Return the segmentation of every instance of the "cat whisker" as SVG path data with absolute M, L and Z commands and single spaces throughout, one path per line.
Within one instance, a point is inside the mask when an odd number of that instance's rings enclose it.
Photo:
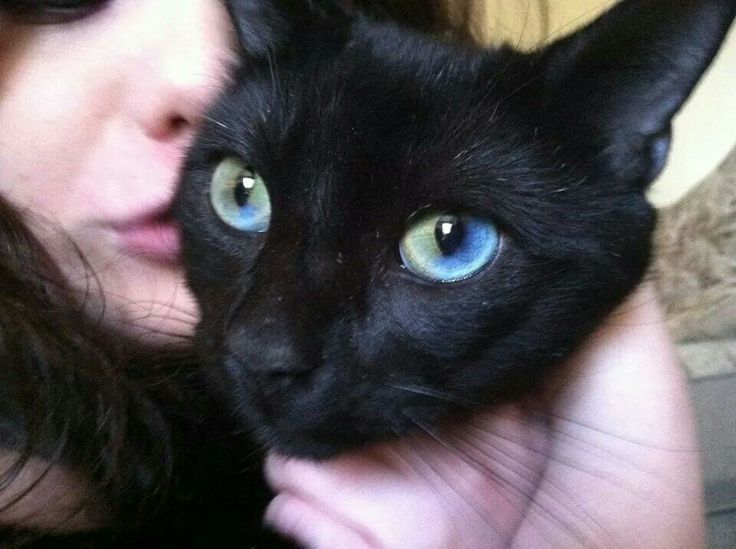
M 630 474 L 591 467 L 585 459 L 575 459 L 574 455 L 553 455 L 548 452 L 543 452 L 505 436 L 499 432 L 472 424 L 474 428 L 483 433 L 488 434 L 536 454 L 541 458 L 590 475 L 636 497 L 641 503 L 650 504 L 645 494 L 639 492 L 635 482 L 630 482 Z M 595 460 L 604 460 L 614 465 L 618 463 L 659 480 L 664 480 L 651 471 L 646 470 L 622 456 L 605 449 L 588 440 L 578 437 L 554 424 L 566 420 L 550 414 L 545 416 L 555 420 L 544 426 L 530 426 L 535 430 L 559 445 L 571 445 L 573 450 L 590 456 Z M 574 528 L 551 512 L 555 509 L 565 509 L 580 520 L 583 515 L 587 530 L 610 538 L 610 534 L 590 512 L 575 501 L 568 491 L 555 480 L 550 473 L 545 479 L 551 488 L 540 488 L 543 493 L 555 503 L 548 509 L 541 505 L 542 515 L 550 516 L 572 535 L 579 539 L 583 536 L 579 528 Z M 412 385 L 387 384 L 396 389 L 448 402 L 459 403 L 468 408 L 478 409 L 479 404 L 460 399 L 436 390 L 425 387 Z M 405 412 L 405 414 L 415 425 L 449 450 L 466 454 L 460 450 L 454 448 L 452 444 L 434 431 Z M 487 471 L 512 494 L 522 492 L 516 484 L 491 471 Z M 498 451 L 502 451 L 491 442 L 469 432 L 466 435 Z M 472 444 L 466 439 L 459 437 L 461 441 L 482 452 L 477 444 Z M 493 463 L 513 472 L 512 469 L 492 459 Z M 518 418 L 510 414 L 505 416 L 518 422 Z M 509 459 L 519 459 L 512 455 L 505 453 Z M 498 411 L 499 416 L 504 416 L 504 412 Z M 617 435 L 606 433 L 612 437 Z
M 590 474 L 608 482 L 615 482 L 610 479 L 598 475 L 598 472 L 582 465 L 580 463 L 563 460 L 548 453 L 543 453 L 526 445 L 521 441 L 505 435 L 498 429 L 493 430 L 485 426 L 481 426 L 471 421 L 467 425 L 479 433 L 497 438 L 528 451 L 539 454 L 547 459 L 555 461 L 561 464 Z M 548 437 L 556 442 L 564 443 L 566 441 L 554 436 L 554 428 L 546 429 L 529 425 L 530 428 L 540 435 Z M 480 442 L 485 441 L 481 436 L 475 435 L 468 431 L 468 434 Z M 598 454 L 590 453 L 591 457 L 602 457 Z M 518 418 L 512 418 L 511 421 L 518 421 Z M 617 487 L 622 488 L 624 487 L 616 483 Z M 584 452 L 584 449 L 577 448 Z
M 650 503 L 646 494 L 637 491 L 638 485 L 631 475 L 632 471 L 658 481 L 664 485 L 672 485 L 671 481 L 663 477 L 656 472 L 645 468 L 620 454 L 595 442 L 574 436 L 568 432 L 561 429 L 551 421 L 543 426 L 528 424 L 528 427 L 538 434 L 549 438 L 554 441 L 558 450 L 557 454 L 547 456 L 548 459 L 568 468 L 580 471 L 609 484 L 636 497 L 643 503 Z M 471 420 L 467 424 L 478 432 L 495 437 L 530 451 L 535 451 L 521 442 L 503 435 L 498 428 L 492 430 Z M 610 471 L 593 467 L 589 464 L 596 461 L 607 462 L 612 467 L 617 467 L 618 471 Z M 504 417 L 512 422 L 518 422 L 519 418 L 502 412 L 498 412 L 499 417 Z M 681 493 L 692 495 L 691 490 L 675 485 Z M 558 451 L 566 447 L 568 450 L 565 455 Z M 584 455 L 575 457 L 574 453 L 581 453 Z
M 570 492 L 553 477 L 549 468 L 545 466 L 543 472 L 544 482 L 561 495 L 568 503 L 562 501 L 553 495 L 552 491 L 541 484 L 538 489 L 541 493 L 545 493 L 554 501 L 556 506 L 566 509 L 576 517 L 581 512 L 592 524 L 588 524 L 589 529 L 602 532 L 611 540 L 611 534 L 586 507 L 576 501 L 573 496 L 575 492 Z M 459 431 L 455 436 L 473 448 L 487 456 L 494 464 L 510 469 L 497 458 L 484 451 L 482 447 L 489 449 L 519 465 L 530 473 L 535 474 L 534 470 L 523 461 L 523 456 L 519 456 L 508 449 L 504 450 L 501 445 L 495 444 L 486 437 L 482 437 L 467 430 L 463 430 L 464 436 Z M 561 462 L 549 451 L 544 451 L 524 443 L 519 440 L 514 440 L 491 429 L 484 429 L 483 434 L 492 436 L 535 455 L 545 461 Z M 548 437 L 546 447 L 553 438 Z M 594 475 L 602 480 L 608 480 L 603 477 Z M 469 441 L 464 437 L 469 437 L 473 442 Z M 471 424 L 472 428 L 478 429 L 477 427 Z
M 434 494 L 436 499 L 450 516 L 454 516 L 461 521 L 465 517 L 452 506 L 451 506 L 442 492 L 430 476 L 425 471 L 420 468 L 422 465 L 427 469 L 429 469 L 431 474 L 437 477 L 460 497 L 462 497 L 452 485 L 451 485 L 429 464 L 427 459 L 418 452 L 408 450 L 402 451 L 400 447 L 396 447 L 391 449 L 395 457 L 422 479 L 429 488 Z M 498 534 L 494 529 L 493 533 L 499 538 Z
M 548 467 L 544 466 L 537 470 L 524 463 L 522 457 L 506 452 L 488 440 L 466 433 L 473 441 L 468 440 L 458 433 L 454 433 L 454 437 L 469 448 L 469 450 L 478 452 L 495 466 L 504 469 L 524 482 L 533 483 L 523 473 L 504 463 L 497 455 L 493 455 L 477 444 L 479 443 L 489 450 L 520 466 L 527 474 L 534 477 L 536 484 L 533 488 L 531 497 L 533 501 L 540 505 L 538 500 L 541 494 L 552 500 L 549 509 L 543 507 L 544 511 L 543 515 L 553 516 L 550 509 L 566 511 L 572 518 L 581 523 L 594 537 L 600 533 L 613 542 L 610 532 L 603 526 L 589 510 L 575 500 L 574 493 L 564 489 L 549 473 Z M 523 448 L 535 454 L 543 460 L 553 459 L 550 454 L 522 445 Z M 530 505 L 530 510 L 540 511 L 534 505 Z M 587 540 L 592 536 L 586 536 Z
M 448 439 L 439 434 L 436 430 L 405 412 L 406 416 L 418 427 L 446 450 L 477 472 L 494 480 L 498 489 L 497 494 L 512 508 L 519 514 L 517 522 L 504 538 L 512 540 L 522 524 L 526 522 L 532 525 L 530 511 L 534 510 L 542 516 L 547 517 L 575 539 L 584 539 L 583 532 L 568 523 L 554 513 L 556 507 L 552 506 L 548 508 L 535 499 L 535 495 L 540 488 L 541 476 L 534 481 L 524 480 L 532 485 L 529 490 L 525 490 L 507 478 L 476 459 L 456 446 Z M 458 494 L 485 522 L 497 532 L 500 531 L 488 523 L 487 518 L 475 506 L 475 502 L 469 502 L 466 496 Z M 542 529 L 537 529 L 540 535 L 552 546 L 552 541 L 547 539 Z M 442 477 L 446 484 L 451 485 L 451 483 Z M 501 465 L 492 460 L 493 465 Z M 458 493 L 457 489 L 453 485 L 453 490 Z
M 202 118 L 217 125 L 222 128 L 227 130 L 231 130 L 230 129 L 227 125 L 222 122 L 211 117 L 206 115 L 202 115 Z
M 540 427 L 533 427 L 539 433 L 552 438 L 558 442 L 570 444 L 570 441 L 564 438 L 565 436 L 577 442 L 576 448 L 594 458 L 609 460 L 613 458 L 618 461 L 622 461 L 626 466 L 634 468 L 645 474 L 654 475 L 652 472 L 643 470 L 632 462 L 614 453 L 609 453 L 588 441 L 576 437 L 565 431 L 550 425 L 549 429 Z M 438 399 L 447 402 L 458 403 L 470 409 L 478 409 L 480 404 L 455 398 L 451 396 L 435 390 L 419 386 L 407 386 L 395 384 L 387 384 L 397 389 Z M 602 480 L 613 484 L 623 490 L 631 491 L 631 488 L 623 485 L 620 480 L 603 476 L 601 472 L 588 467 L 582 462 L 576 462 L 545 456 L 567 466 L 585 472 Z M 519 444 L 518 442 L 504 437 L 496 432 L 485 431 L 510 443 Z M 470 423 L 473 427 L 483 432 L 483 428 L 476 424 Z M 519 419 L 509 415 L 505 417 L 514 420 Z M 522 445 L 522 446 L 532 452 L 532 449 Z M 497 413 L 504 415 L 501 411 Z
M 421 452 L 415 452 L 411 454 L 420 461 L 459 498 L 485 523 L 499 540 L 506 546 L 507 537 L 502 535 L 498 526 L 490 522 L 488 517 L 481 513 L 476 507 L 474 502 L 468 499 L 467 495 L 461 492 L 458 487 L 444 476 L 437 466 L 433 465 Z M 415 419 L 406 411 L 401 412 L 423 432 L 430 436 L 429 437 L 445 448 L 446 444 L 430 430 Z M 439 492 L 438 497 L 443 500 L 443 495 Z M 431 480 L 427 479 L 430 484 L 432 484 Z
M 477 408 L 481 404 L 468 400 L 433 389 L 416 385 L 405 385 L 390 383 L 384 384 L 395 389 L 419 395 L 426 396 L 447 402 L 458 404 L 468 408 Z
M 555 420 L 561 422 L 598 434 L 613 438 L 617 440 L 648 449 L 672 453 L 679 453 L 690 454 L 699 452 L 699 448 L 682 448 L 663 446 L 625 436 L 578 421 L 548 411 L 546 414 Z M 573 436 L 569 430 L 564 430 L 556 426 L 556 431 L 582 443 L 590 444 L 590 442 L 578 437 Z

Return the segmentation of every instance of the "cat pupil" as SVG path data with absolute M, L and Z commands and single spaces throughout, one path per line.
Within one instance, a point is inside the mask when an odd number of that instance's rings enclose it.
M 255 184 L 255 175 L 253 171 L 249 169 L 246 169 L 237 176 L 239 182 L 234 189 L 234 197 L 237 205 L 242 208 L 247 204 L 252 190 Z
M 447 256 L 455 254 L 461 246 L 465 238 L 465 227 L 459 215 L 445 214 L 438 218 L 435 228 L 435 239 L 439 249 L 443 255 Z

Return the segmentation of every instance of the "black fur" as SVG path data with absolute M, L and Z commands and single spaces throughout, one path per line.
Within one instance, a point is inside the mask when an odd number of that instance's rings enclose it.
M 489 51 L 445 43 L 391 24 L 294 2 L 232 2 L 246 58 L 235 83 L 212 111 L 186 165 L 178 209 L 184 232 L 189 281 L 204 311 L 198 335 L 199 352 L 244 428 L 253 429 L 262 442 L 286 454 L 323 458 L 366 442 L 400 436 L 423 424 L 432 424 L 472 406 L 508 399 L 534 386 L 640 283 L 648 266 L 655 215 L 643 192 L 662 168 L 670 140 L 670 122 L 714 56 L 736 11 L 736 2 L 721 0 L 626 0 L 585 29 L 538 52 L 525 55 L 507 48 Z M 467 280 L 446 284 L 424 282 L 402 267 L 396 248 L 411 215 L 429 205 L 491 218 L 503 231 L 501 251 L 491 265 Z M 215 165 L 226 155 L 239 155 L 263 176 L 270 193 L 274 211 L 269 233 L 248 235 L 221 223 L 209 204 L 209 184 Z M 256 28 L 268 29 L 269 44 L 251 48 Z M 269 15 L 259 28 L 255 14 L 265 6 Z

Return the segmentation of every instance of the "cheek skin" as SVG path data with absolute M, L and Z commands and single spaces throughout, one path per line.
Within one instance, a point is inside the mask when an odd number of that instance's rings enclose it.
M 27 461 L 11 485 L 4 488 L 0 495 L 0 526 L 19 526 L 43 530 L 53 530 L 59 533 L 70 533 L 84 531 L 102 526 L 109 511 L 103 502 L 95 500 L 94 505 L 89 505 L 89 483 L 83 476 L 59 466 L 49 467 L 48 463 L 34 457 Z M 4 472 L 17 464 L 19 456 L 12 452 L 0 452 L 0 466 Z
M 95 15 L 74 23 L 36 27 L 21 27 L 0 19 L 0 194 L 27 215 L 30 228 L 47 244 L 74 285 L 85 291 L 89 280 L 81 273 L 78 258 L 69 250 L 70 239 L 82 251 L 98 278 L 107 302 L 109 320 L 135 333 L 142 331 L 190 333 L 198 312 L 184 286 L 180 265 L 162 264 L 127 252 L 118 241 L 115 226 L 148 211 L 167 206 L 172 200 L 182 158 L 204 111 L 216 97 L 234 60 L 233 34 L 225 8 L 216 0 L 130 0 L 113 2 Z M 179 318 L 166 319 L 175 310 Z

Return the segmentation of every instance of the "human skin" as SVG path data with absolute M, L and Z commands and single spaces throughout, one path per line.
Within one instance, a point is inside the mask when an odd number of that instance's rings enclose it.
M 96 13 L 73 23 L 23 26 L 0 14 L 0 194 L 27 216 L 28 225 L 48 247 L 73 284 L 98 309 L 104 296 L 106 321 L 116 329 L 164 343 L 192 333 L 197 314 L 195 303 L 183 284 L 178 233 L 168 213 L 183 155 L 206 109 L 219 93 L 235 58 L 233 32 L 223 3 L 216 0 L 112 0 Z M 77 245 L 90 269 L 86 268 L 70 243 Z
M 464 549 L 506 547 L 608 547 L 695 548 L 705 544 L 699 455 L 684 375 L 678 365 L 653 291 L 646 287 L 618 309 L 562 369 L 543 394 L 494 409 L 476 412 L 470 419 L 396 443 L 381 445 L 319 464 L 271 455 L 265 469 L 277 495 L 266 513 L 266 523 L 310 549 L 369 548 Z

